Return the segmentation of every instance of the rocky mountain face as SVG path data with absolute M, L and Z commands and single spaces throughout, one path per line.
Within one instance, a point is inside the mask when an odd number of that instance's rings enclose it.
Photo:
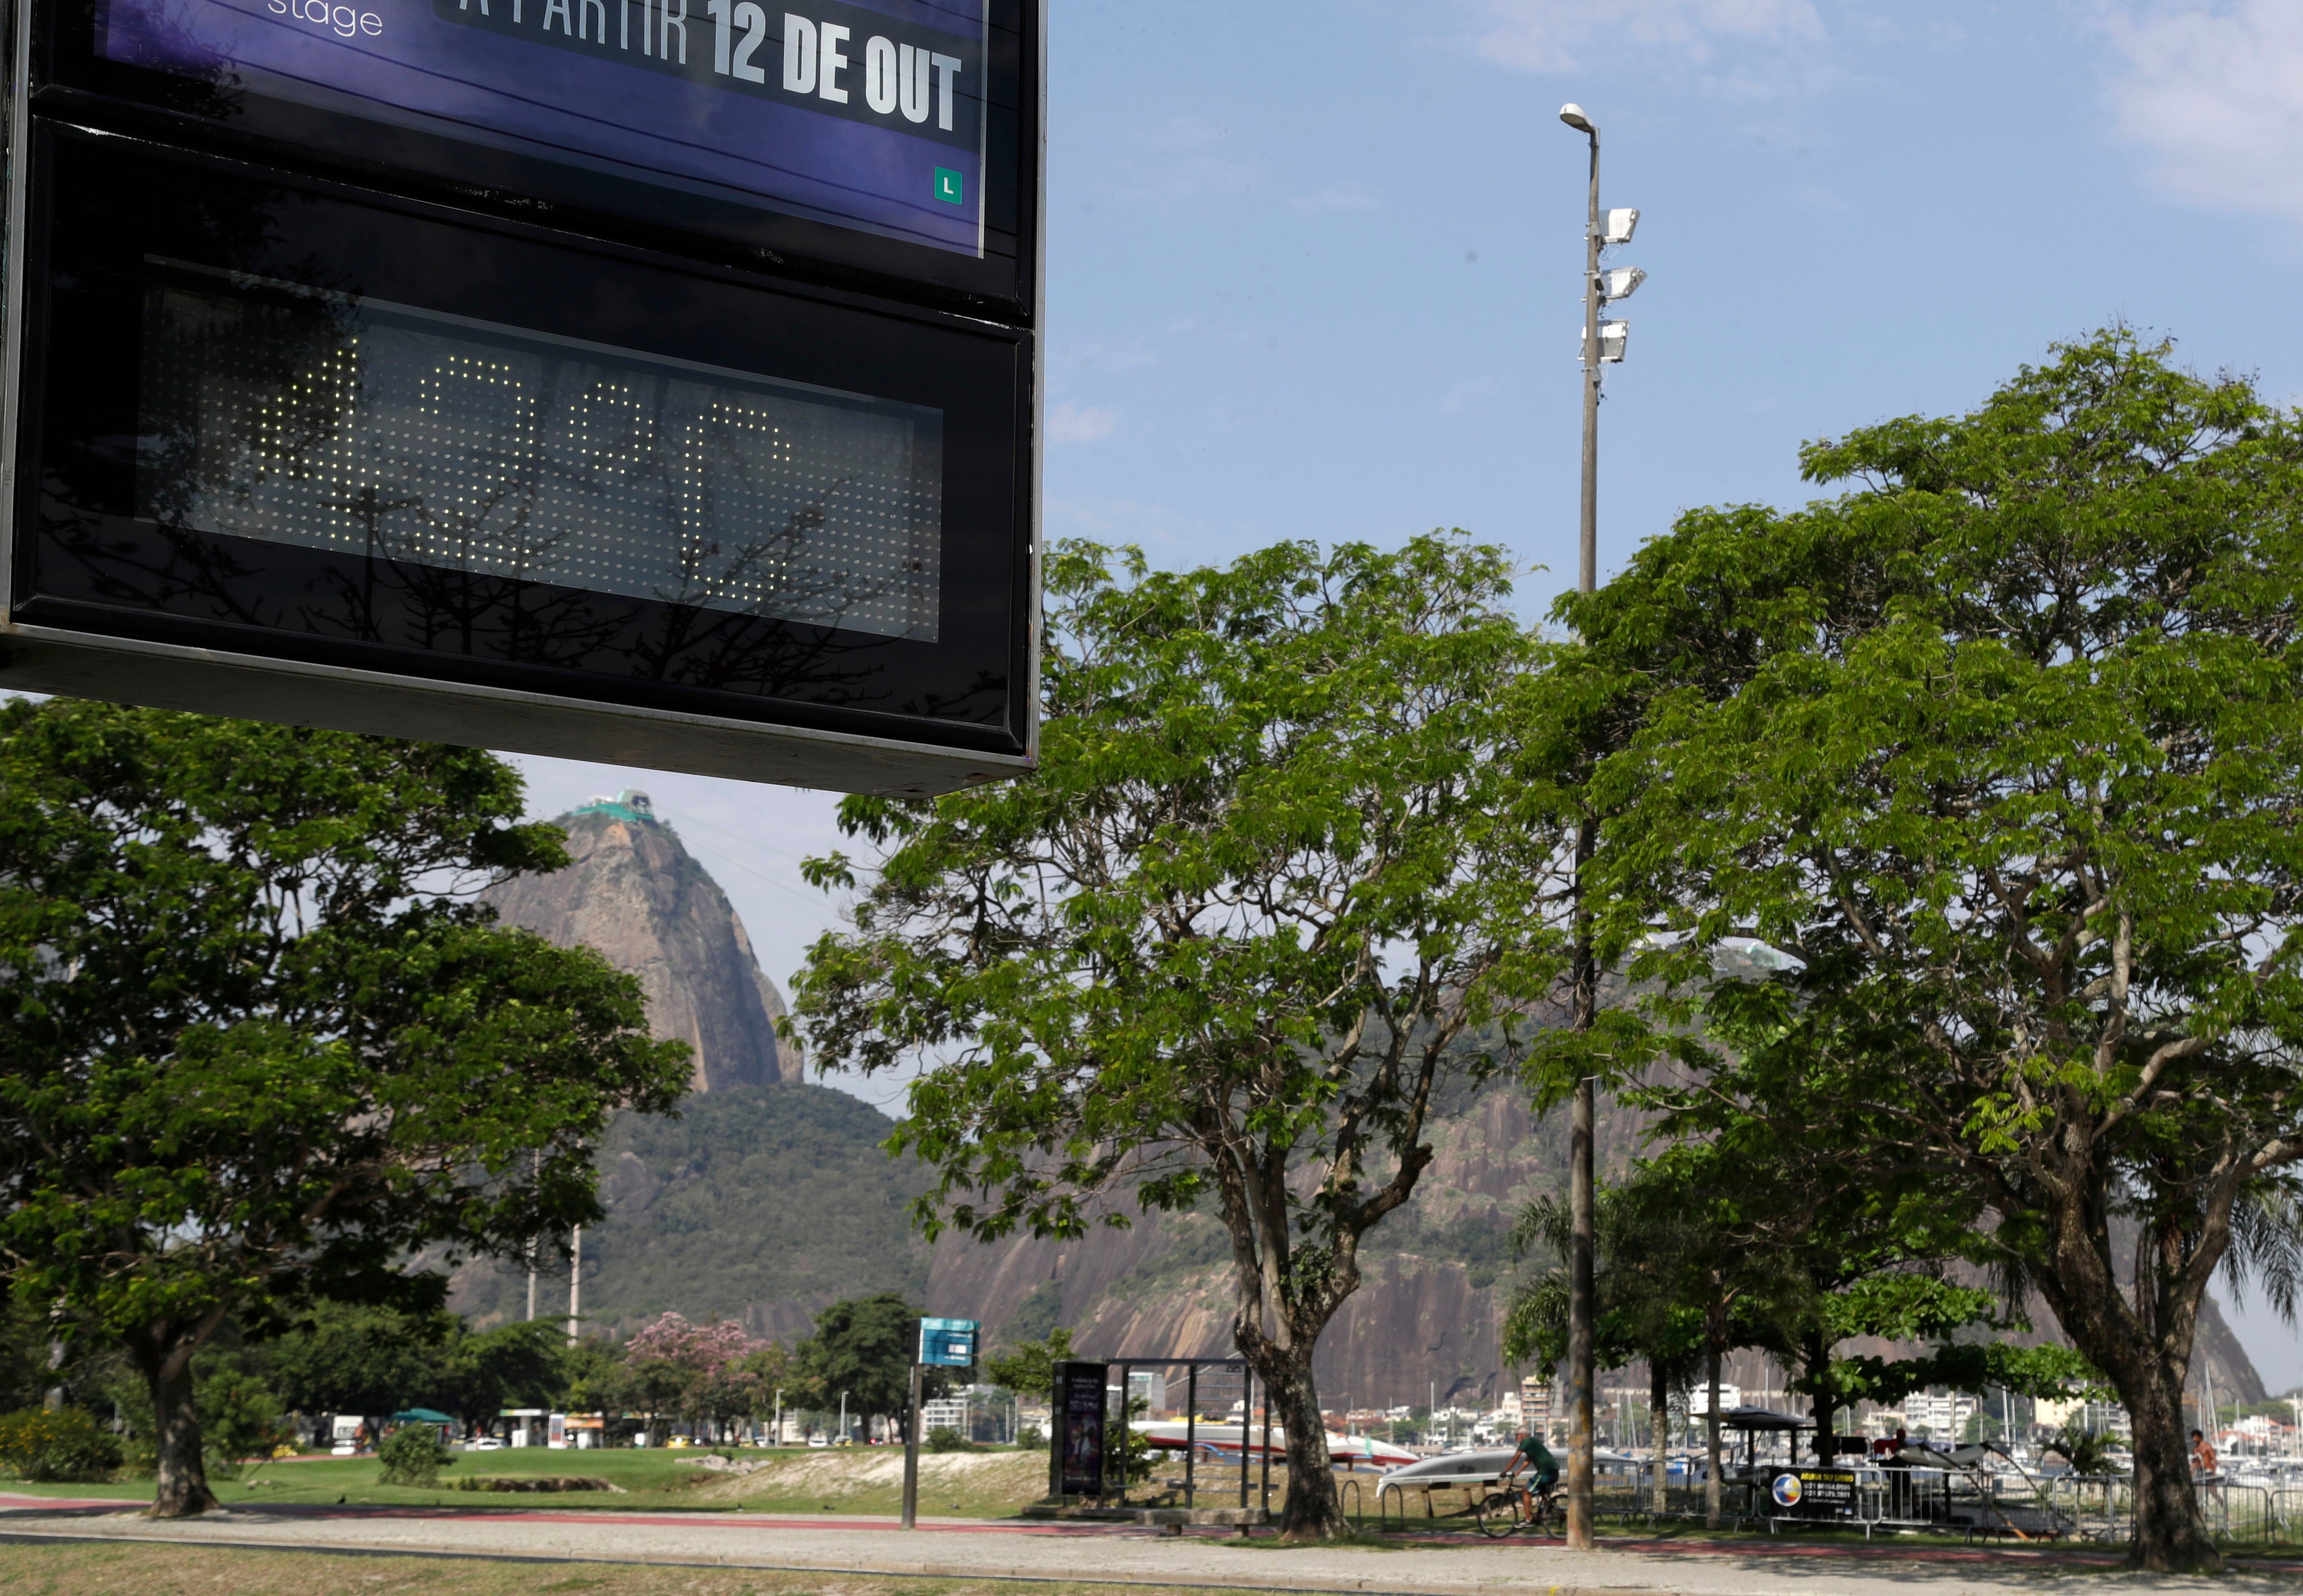
M 560 946 L 588 945 L 641 981 L 654 1035 L 688 1041 L 694 1049 L 692 1090 L 704 1093 L 802 1077 L 797 1054 L 775 1036 L 774 1021 L 785 1011 L 781 995 L 761 968 L 744 929 L 721 890 L 687 851 L 674 830 L 656 816 L 645 794 L 627 790 L 612 798 L 597 798 L 560 818 L 574 859 L 567 868 L 549 874 L 512 878 L 485 894 L 506 923 L 533 930 Z
M 623 1119 L 603 1148 L 603 1190 L 610 1216 L 584 1234 L 583 1310 L 595 1327 L 625 1332 L 662 1311 L 741 1320 L 752 1333 L 789 1341 L 806 1333 L 816 1313 L 838 1298 L 896 1289 L 932 1314 L 982 1319 L 992 1343 L 1033 1338 L 1062 1323 L 1087 1356 L 1230 1355 L 1229 1243 L 1207 1214 L 1135 1215 L 1132 1225 L 1065 1244 L 1014 1237 L 989 1246 L 950 1235 L 931 1247 L 912 1230 L 907 1206 L 929 1184 L 924 1171 L 882 1151 L 893 1121 L 855 1097 L 803 1081 L 799 1059 L 772 1032 L 783 1007 L 725 897 L 640 793 L 625 792 L 561 816 L 575 862 L 553 875 L 513 881 L 489 894 L 503 917 L 563 945 L 589 944 L 642 981 L 656 1035 L 685 1038 L 696 1050 L 693 1093 L 677 1119 Z M 1413 1200 L 1367 1238 L 1361 1286 L 1322 1338 L 1316 1375 L 1329 1407 L 1492 1401 L 1514 1377 L 1500 1359 L 1501 1318 L 1522 1266 L 1508 1244 L 1512 1220 L 1529 1198 L 1563 1186 L 1568 1161 L 1564 1116 L 1538 1120 L 1518 1085 L 1504 1081 L 1440 1104 L 1431 1135 L 1438 1154 Z M 525 1313 L 526 1274 L 475 1266 L 457 1277 L 451 1302 L 484 1327 Z M 2261 1379 L 2211 1303 L 2200 1333 L 2218 1385 L 2243 1401 L 2261 1398 Z M 1631 1110 L 1602 1102 L 1597 1153 L 1602 1170 L 1621 1166 L 1637 1151 L 1643 1123 Z M 1725 1378 L 1752 1391 L 1779 1388 L 1782 1376 L 1749 1352 L 1732 1359 Z M 540 1279 L 539 1312 L 553 1318 L 567 1311 L 564 1268 Z
M 1565 1119 L 1537 1120 L 1518 1087 L 1502 1084 L 1463 1097 L 1432 1128 L 1438 1158 L 1420 1180 L 1416 1195 L 1367 1238 L 1362 1255 L 1362 1283 L 1323 1337 L 1314 1371 L 1329 1407 L 1424 1404 L 1429 1398 L 1492 1401 L 1516 1376 L 1504 1370 L 1499 1349 L 1502 1315 L 1521 1266 L 1509 1244 L 1510 1226 L 1523 1204 L 1563 1181 L 1567 1162 Z M 1061 1244 L 1015 1237 L 991 1246 L 949 1239 L 936 1246 L 928 1287 L 932 1313 L 984 1320 L 988 1339 L 1021 1338 L 1053 1322 L 1069 1326 L 1084 1355 L 1229 1355 L 1229 1241 L 1209 1215 L 1139 1216 L 1127 1229 L 1093 1231 L 1086 1241 Z M 1598 1155 L 1603 1165 L 1630 1156 L 1640 1126 L 1629 1110 L 1610 1105 L 1600 1114 Z
M 1460 1102 L 1433 1127 L 1438 1158 L 1420 1181 L 1416 1195 L 1366 1239 L 1361 1285 L 1323 1336 L 1314 1368 L 1324 1406 L 1337 1408 L 1457 1402 L 1489 1403 L 1517 1379 L 1500 1359 L 1502 1320 L 1523 1266 L 1509 1246 L 1510 1224 L 1528 1199 L 1565 1187 L 1568 1154 L 1564 1115 L 1540 1121 L 1517 1086 L 1500 1083 Z M 1065 1245 L 1016 1237 L 989 1247 L 949 1239 L 936 1246 L 928 1281 L 928 1312 L 984 1320 L 988 1340 L 1030 1338 L 1054 1322 L 1071 1327 L 1083 1356 L 1230 1356 L 1229 1242 L 1210 1217 L 1143 1216 L 1128 1229 Z M 2242 1403 L 2264 1399 L 2263 1381 L 2211 1298 L 2203 1311 L 2198 1341 L 2218 1388 Z M 1643 1120 L 1602 1097 L 1595 1155 L 1602 1171 L 1625 1164 L 1639 1146 Z M 1784 1375 L 1763 1354 L 1749 1350 L 1728 1358 L 1723 1380 L 1753 1392 L 1782 1389 Z M 1850 1353 L 1908 1357 L 1927 1348 L 1866 1339 L 1847 1344 Z M 2034 1303 L 2029 1343 L 2054 1338 L 2052 1315 Z M 1644 1369 L 1601 1381 L 1645 1388 Z

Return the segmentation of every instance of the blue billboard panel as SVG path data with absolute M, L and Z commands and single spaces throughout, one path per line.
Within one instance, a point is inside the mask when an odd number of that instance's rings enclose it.
M 104 60 L 197 80 L 231 97 L 250 93 L 738 203 L 976 258 L 985 254 L 990 0 L 802 1 L 798 10 L 735 0 L 112 0 L 97 11 L 97 52 Z
M 920 1346 L 918 1362 L 925 1366 L 968 1367 L 974 1363 L 980 1324 L 976 1320 L 923 1318 L 920 1322 Z

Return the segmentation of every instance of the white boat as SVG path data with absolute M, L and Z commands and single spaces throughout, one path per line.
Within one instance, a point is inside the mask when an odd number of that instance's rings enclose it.
M 1130 1429 L 1154 1448 L 1175 1451 L 1193 1449 L 1220 1457 L 1237 1459 L 1242 1450 L 1242 1431 L 1236 1419 L 1202 1419 L 1189 1427 L 1184 1421 L 1133 1421 Z M 1382 1469 L 1418 1460 L 1416 1454 L 1394 1444 L 1364 1436 L 1343 1436 L 1331 1433 L 1326 1437 L 1331 1463 L 1348 1467 L 1365 1465 Z M 1244 1449 L 1250 1458 L 1260 1458 L 1264 1453 L 1264 1431 L 1260 1424 L 1249 1425 Z M 1274 1461 L 1284 1460 L 1286 1443 L 1284 1429 L 1276 1425 L 1270 1431 L 1270 1448 Z
M 1386 1471 L 1383 1482 L 1419 1488 L 1448 1488 L 1490 1482 L 1499 1478 L 1515 1455 L 1515 1448 L 1467 1450 L 1409 1461 Z

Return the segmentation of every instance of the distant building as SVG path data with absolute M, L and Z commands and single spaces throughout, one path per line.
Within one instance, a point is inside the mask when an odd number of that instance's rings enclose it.
M 2048 1431 L 2057 1430 L 2072 1423 L 2084 1430 L 2125 1437 L 2132 1433 L 2128 1414 L 2122 1405 L 2073 1399 L 2063 1400 L 2043 1398 L 2035 1403 L 2034 1422 L 2037 1428 Z
M 1962 1393 L 1942 1395 L 1915 1393 L 1907 1398 L 1904 1404 L 1905 1419 L 1910 1431 L 1936 1440 L 1956 1440 L 1963 1435 L 1967 1423 L 1978 1411 L 1977 1398 Z
M 954 1396 L 924 1401 L 921 1409 L 924 1433 L 929 1433 L 939 1428 L 949 1428 L 963 1437 L 968 1434 L 969 1418 L 969 1400 L 966 1393 Z
M 1134 1368 L 1127 1371 L 1130 1402 L 1140 1400 L 1145 1404 L 1145 1412 L 1154 1415 L 1165 1413 L 1168 1407 L 1166 1373 L 1161 1369 Z

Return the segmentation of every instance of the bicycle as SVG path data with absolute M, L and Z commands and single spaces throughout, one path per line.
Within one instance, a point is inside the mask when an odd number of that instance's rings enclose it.
M 1502 1538 L 1516 1533 L 1565 1533 L 1564 1499 L 1557 1485 L 1541 1490 L 1527 1492 L 1517 1487 L 1507 1487 L 1487 1495 L 1474 1506 L 1479 1532 L 1490 1538 Z M 1531 1494 L 1532 1510 L 1522 1515 L 1523 1502 Z

